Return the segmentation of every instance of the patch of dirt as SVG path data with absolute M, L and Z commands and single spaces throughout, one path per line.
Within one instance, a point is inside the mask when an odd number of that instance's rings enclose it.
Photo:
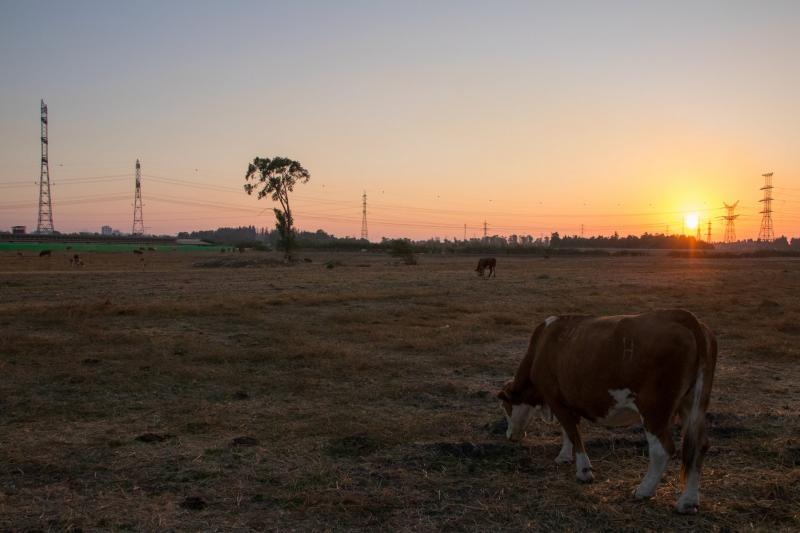
M 148 432 L 140 435 L 135 438 L 135 440 L 140 442 L 147 443 L 155 443 L 164 442 L 175 437 L 169 434 L 165 434 L 153 433 Z
M 241 437 L 236 437 L 231 441 L 232 446 L 256 446 L 259 444 L 259 440 L 253 437 L 247 436 L 239 436 Z
M 369 455 L 381 448 L 381 444 L 368 436 L 363 434 L 357 434 L 329 441 L 325 449 L 328 454 L 335 457 L 359 457 Z
M 439 455 L 451 456 L 460 458 L 481 459 L 492 459 L 500 457 L 505 458 L 509 456 L 512 447 L 508 444 L 490 443 L 477 444 L 469 442 L 439 442 L 428 445 L 428 449 Z
M 498 419 L 497 421 L 484 424 L 483 428 L 488 431 L 489 434 L 494 435 L 501 435 L 505 437 L 508 426 L 508 422 L 504 419 Z
M 207 504 L 204 499 L 198 496 L 188 496 L 180 503 L 180 507 L 191 510 L 202 510 L 206 508 Z
M 269 267 L 276 267 L 286 265 L 283 261 L 271 258 L 254 258 L 250 259 L 229 257 L 223 258 L 214 258 L 194 263 L 193 267 L 202 268 L 246 268 Z

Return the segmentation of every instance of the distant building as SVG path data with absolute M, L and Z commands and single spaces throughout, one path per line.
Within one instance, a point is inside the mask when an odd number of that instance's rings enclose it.
M 111 236 L 113 233 L 113 229 L 111 226 L 105 225 L 101 227 L 101 234 L 104 236 Z
M 24 226 L 13 226 L 12 229 L 12 234 L 15 235 L 24 235 L 27 233 L 26 228 L 26 226 L 22 225 Z

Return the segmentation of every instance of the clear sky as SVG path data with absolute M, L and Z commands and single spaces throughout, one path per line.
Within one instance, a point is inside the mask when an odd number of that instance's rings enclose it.
M 97 230 L 104 224 L 131 231 L 134 160 L 142 159 L 145 227 L 154 234 L 231 225 L 274 226 L 269 201 L 246 196 L 241 188 L 247 163 L 255 156 L 284 155 L 301 161 L 312 173 L 312 182 L 295 190 L 295 219 L 300 228 L 359 236 L 362 190 L 367 192 L 370 236 L 457 237 L 481 235 L 484 219 L 492 234 L 580 233 L 597 234 L 679 231 L 685 213 L 697 212 L 701 221 L 721 215 L 722 202 L 740 201 L 739 237 L 757 236 L 763 172 L 774 171 L 775 234 L 800 235 L 800 1 L 587 2 L 349 1 L 332 2 L 74 1 L 0 1 L 0 230 L 21 223 L 35 230 L 39 167 L 39 98 L 44 98 L 50 110 L 50 152 L 55 228 L 60 231 Z M 714 238 L 722 238 L 722 222 L 714 220 Z

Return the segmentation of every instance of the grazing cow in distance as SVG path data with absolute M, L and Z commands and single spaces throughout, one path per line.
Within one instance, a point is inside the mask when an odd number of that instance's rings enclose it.
M 139 255 L 143 255 L 144 252 L 143 251 L 138 249 L 134 249 L 133 252 L 134 254 Z
M 572 462 L 574 450 L 578 481 L 589 482 L 593 480 L 591 464 L 586 454 L 578 427 L 581 417 L 610 427 L 642 423 L 649 447 L 649 469 L 633 495 L 637 499 L 646 499 L 654 495 L 670 456 L 675 452 L 670 426 L 676 412 L 680 417 L 682 433 L 682 456 L 681 479 L 684 489 L 675 509 L 682 514 L 697 512 L 699 505 L 699 484 L 701 467 L 708 447 L 706 420 L 717 356 L 717 344 L 713 333 L 690 312 L 683 310 L 663 310 L 634 315 L 597 317 L 589 316 L 552 316 L 538 326 L 513 380 L 507 382 L 498 395 L 508 422 L 507 437 L 512 440 L 520 439 L 536 411 L 540 409 L 543 416 L 557 419 L 561 426 L 563 442 L 556 463 Z
M 72 258 L 70 260 L 70 265 L 74 267 L 80 267 L 84 266 L 84 264 L 79 255 L 80 254 L 74 254 Z
M 493 257 L 489 258 L 483 258 L 479 259 L 478 265 L 475 271 L 479 273 L 477 274 L 482 277 L 486 268 L 490 269 L 489 270 L 489 274 L 486 279 L 491 278 L 494 273 L 495 275 L 496 259 Z
M 51 250 L 43 250 L 39 252 L 39 257 L 50 257 L 51 255 Z

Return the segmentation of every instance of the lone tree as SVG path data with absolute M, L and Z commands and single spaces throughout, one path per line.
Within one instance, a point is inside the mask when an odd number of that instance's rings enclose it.
M 307 183 L 310 178 L 310 174 L 299 162 L 285 157 L 263 158 L 256 157 L 249 165 L 246 173 L 244 189 L 250 196 L 255 190 L 258 199 L 270 195 L 273 200 L 279 202 L 280 208 L 273 208 L 276 218 L 276 225 L 279 235 L 278 248 L 284 250 L 286 259 L 290 258 L 295 242 L 294 238 L 293 219 L 289 202 L 289 194 L 297 183 Z

